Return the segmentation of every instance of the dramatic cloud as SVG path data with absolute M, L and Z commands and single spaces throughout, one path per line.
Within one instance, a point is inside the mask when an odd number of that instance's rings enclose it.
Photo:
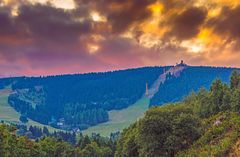
M 69 42 L 76 41 L 79 36 L 83 34 L 91 32 L 91 21 L 90 21 L 84 16 L 82 16 L 78 14 L 78 17 L 75 17 L 74 13 L 60 9 L 54 8 L 51 6 L 45 6 L 38 4 L 36 5 L 29 5 L 21 6 L 19 9 L 19 14 L 16 18 L 16 22 L 25 29 L 26 32 L 38 39 L 38 38 L 49 39 L 58 41 L 62 41 Z M 78 20 L 77 18 L 83 18 L 82 20 Z
M 238 46 L 240 42 L 240 2 L 237 0 L 211 0 L 207 1 L 197 0 L 65 0 L 63 4 L 61 0 L 0 0 L 0 75 L 47 75 L 51 74 L 102 71 L 134 67 L 154 65 L 165 65 L 174 64 L 183 58 L 188 64 L 197 65 L 234 66 L 240 66 L 240 47 Z
M 173 28 L 170 33 L 171 34 L 177 37 L 177 38 L 181 40 L 184 39 L 188 39 L 194 37 L 199 33 L 200 29 L 200 27 L 203 23 L 207 15 L 205 10 L 198 8 L 190 8 L 180 13 L 182 14 L 177 15 L 173 21 L 172 26 Z
M 107 15 L 106 16 L 108 17 L 109 21 L 112 25 L 112 28 L 114 32 L 121 32 L 125 31 L 133 24 L 138 24 L 149 17 L 150 17 L 151 13 L 149 9 L 147 8 L 149 4 L 153 3 L 155 1 L 153 0 L 130 0 L 132 1 L 126 0 L 117 0 L 119 1 L 113 0 L 106 0 L 102 3 L 102 7 L 103 6 L 105 5 L 103 3 L 108 4 L 106 7 L 102 8 L 102 12 L 107 11 Z
M 230 37 L 235 39 L 239 39 L 240 37 L 240 6 L 239 6 L 235 8 L 230 8 L 228 7 L 224 8 L 219 16 L 215 18 L 210 21 L 211 22 L 210 25 L 214 26 L 215 31 L 220 35 L 226 35 Z

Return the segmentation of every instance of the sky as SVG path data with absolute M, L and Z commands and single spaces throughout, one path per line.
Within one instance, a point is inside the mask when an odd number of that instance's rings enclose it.
M 0 0 L 0 76 L 17 76 L 24 75 L 31 76 L 94 72 L 107 71 L 147 66 L 156 66 L 173 65 L 182 60 L 191 65 L 240 67 L 240 0 Z

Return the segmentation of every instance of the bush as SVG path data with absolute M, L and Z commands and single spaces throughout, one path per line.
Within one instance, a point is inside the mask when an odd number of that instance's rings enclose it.
M 21 115 L 19 119 L 22 123 L 27 123 L 28 121 L 27 117 L 25 115 Z

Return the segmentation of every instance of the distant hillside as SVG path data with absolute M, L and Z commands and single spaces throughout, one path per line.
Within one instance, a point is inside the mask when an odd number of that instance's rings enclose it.
M 129 127 L 124 129 L 122 133 L 113 133 L 110 138 L 102 137 L 98 134 L 94 134 L 90 137 L 79 134 L 79 138 L 76 142 L 75 133 L 62 132 L 56 133 L 50 133 L 46 128 L 42 130 L 36 127 L 28 128 L 23 126 L 6 125 L 0 122 L 0 151 L 1 155 L 9 157 L 29 156 L 61 156 L 108 157 L 199 157 L 239 157 L 240 139 L 240 72 L 234 71 L 231 76 L 229 84 L 224 83 L 219 79 L 214 80 L 209 89 L 210 90 L 202 89 L 198 92 L 189 94 L 183 101 L 176 103 L 150 108 L 141 119 L 139 119 Z M 118 117 L 119 121 L 123 118 Z M 31 140 L 27 137 L 32 137 Z M 132 114 L 130 111 L 128 114 Z
M 157 106 L 161 105 L 165 103 L 175 102 L 179 101 L 191 92 L 195 91 L 195 92 L 199 90 L 200 88 L 204 87 L 208 89 L 213 81 L 217 78 L 218 78 L 224 82 L 227 83 L 229 82 L 229 78 L 233 70 L 233 68 L 211 67 L 193 67 L 189 66 L 181 72 L 180 76 L 175 77 L 177 76 L 168 75 L 166 81 L 160 86 L 158 91 L 155 95 L 151 100 L 150 102 L 150 106 Z
M 5 85 L 11 84 L 14 92 L 9 97 L 8 102 L 12 107 L 23 115 L 44 124 L 49 124 L 56 127 L 60 127 L 64 129 L 79 128 L 83 129 L 96 124 L 108 121 L 108 115 L 107 111 L 115 109 L 123 109 L 134 103 L 139 99 L 140 99 L 145 92 L 146 82 L 150 85 L 156 80 L 159 75 L 163 73 L 163 70 L 169 67 L 148 67 L 144 68 L 132 69 L 111 72 L 82 74 L 42 77 L 31 77 L 11 78 L 8 82 L 6 78 L 2 80 L 2 84 Z
M 0 79 L 0 88 L 4 88 L 7 86 L 11 85 L 13 91 L 8 100 L 9 104 L 24 117 L 26 117 L 43 124 L 47 124 L 57 128 L 67 129 L 72 129 L 76 128 L 85 129 L 92 126 L 109 121 L 109 117 L 108 112 L 112 110 L 119 110 L 124 109 L 132 105 L 144 96 L 146 88 L 146 82 L 150 88 L 161 75 L 172 67 L 169 66 L 165 67 L 149 67 L 116 71 L 112 72 L 80 74 L 39 77 L 24 77 Z M 214 79 L 219 78 L 225 82 L 229 82 L 229 77 L 233 69 L 231 68 L 203 67 L 193 67 L 189 66 L 177 75 L 166 74 L 166 81 L 161 83 L 158 89 L 154 94 L 150 101 L 150 106 L 161 105 L 165 103 L 180 101 L 184 96 L 188 95 L 191 91 L 196 91 L 203 87 L 208 88 Z

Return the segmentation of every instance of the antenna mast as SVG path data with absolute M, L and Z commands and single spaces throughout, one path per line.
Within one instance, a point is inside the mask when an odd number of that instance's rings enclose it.
M 148 87 L 148 83 L 146 83 L 146 90 L 145 95 L 148 96 L 149 94 Z

